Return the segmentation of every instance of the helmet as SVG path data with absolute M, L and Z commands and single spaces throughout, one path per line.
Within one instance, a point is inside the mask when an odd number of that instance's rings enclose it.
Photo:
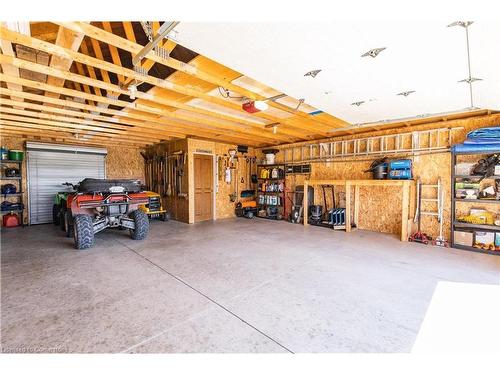
M 15 185 L 11 184 L 5 184 L 1 186 L 1 193 L 5 195 L 10 194 L 15 194 L 17 190 Z
M 19 169 L 15 168 L 6 168 L 5 171 L 5 176 L 8 177 L 19 177 L 20 175 Z

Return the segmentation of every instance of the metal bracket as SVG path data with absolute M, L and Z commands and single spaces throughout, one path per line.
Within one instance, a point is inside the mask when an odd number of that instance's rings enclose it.
M 132 62 L 134 66 L 139 65 L 141 61 L 150 51 L 154 49 L 159 56 L 163 58 L 168 58 L 168 51 L 157 46 L 179 23 L 178 21 L 167 21 L 160 27 L 157 34 L 153 36 L 152 28 L 150 22 L 140 22 L 150 42 L 145 46 L 133 57 Z

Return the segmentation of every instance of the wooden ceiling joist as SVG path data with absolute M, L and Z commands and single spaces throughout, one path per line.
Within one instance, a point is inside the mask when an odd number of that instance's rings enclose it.
M 54 132 L 45 130 L 30 129 L 26 128 L 21 129 L 16 126 L 3 125 L 0 121 L 0 133 L 3 136 L 13 135 L 14 136 L 20 136 L 30 140 L 35 140 L 39 141 L 43 140 L 59 142 L 69 144 L 81 145 L 83 142 L 87 145 L 112 146 L 122 145 L 124 146 L 136 148 L 144 148 L 144 144 L 128 143 L 124 143 L 119 140 L 114 140 L 110 141 L 106 140 L 91 138 L 75 138 L 73 134 L 69 133 Z
M 267 98 L 236 85 L 224 79 L 209 74 L 189 64 L 184 63 L 170 57 L 166 59 L 159 56 L 152 51 L 147 54 L 146 58 L 150 59 L 156 62 L 193 76 L 216 85 L 224 87 L 248 98 L 256 100 L 263 100 Z M 133 54 L 137 54 L 142 48 L 142 46 L 112 33 L 94 26 L 80 22 L 63 22 L 59 24 L 75 31 L 83 33 L 92 38 L 96 39 L 127 51 Z M 312 119 L 310 115 L 299 111 L 295 112 L 293 109 L 275 102 L 268 102 L 271 107 L 299 116 L 306 122 L 313 125 L 322 124 L 330 128 L 349 125 L 344 121 L 333 117 L 331 122 L 324 122 L 324 120 Z
M 28 123 L 28 122 L 15 121 L 3 119 L 0 118 L 0 124 L 14 128 L 23 128 L 42 131 L 45 132 L 49 132 L 52 134 L 67 134 L 72 135 L 76 138 L 80 139 L 91 138 L 98 140 L 113 141 L 117 138 L 110 136 L 105 136 L 98 134 L 82 134 L 76 130 L 68 129 L 64 130 L 45 125 Z M 121 137 L 120 142 L 125 144 L 128 143 L 142 145 L 154 144 L 150 142 L 138 140 L 130 140 L 122 138 Z
M 155 86 L 204 100 L 209 103 L 219 105 L 223 108 L 227 108 L 238 111 L 245 116 L 248 115 L 241 110 L 241 104 L 235 103 L 228 100 L 211 95 L 192 87 L 187 87 L 154 77 L 141 75 L 130 69 L 123 68 L 109 62 L 94 58 L 90 56 L 66 49 L 46 42 L 7 30 L 0 29 L 3 35 L 2 37 L 55 55 L 70 56 L 73 60 L 89 66 L 105 70 L 151 84 Z M 259 112 L 254 116 L 274 122 L 279 122 L 288 125 L 280 128 L 280 133 L 287 134 L 303 139 L 307 139 L 316 134 L 325 136 L 335 125 L 334 124 L 320 125 L 318 123 L 310 124 L 303 124 L 299 121 L 295 121 L 291 118 L 284 119 L 271 116 L 263 112 Z M 292 138 L 288 141 L 295 141 Z
M 277 142 L 289 139 L 281 135 L 275 135 L 271 132 L 253 123 L 252 125 L 244 124 L 240 124 L 224 119 L 228 116 L 215 115 L 210 111 L 198 109 L 192 109 L 181 112 L 164 110 L 156 108 L 150 110 L 167 118 L 187 121 L 235 130 L 243 130 L 247 133 L 262 137 L 263 138 L 274 139 L 276 144 Z M 34 63 L 0 54 L 0 63 L 5 62 L 15 66 L 46 74 L 64 78 L 64 79 L 93 87 L 120 93 L 125 94 L 129 92 L 117 86 L 82 75 L 64 71 L 39 64 Z M 182 104 L 177 104 L 173 101 L 146 93 L 137 92 L 136 97 L 166 106 L 175 105 L 180 108 L 184 109 Z M 196 117 L 196 113 L 208 116 L 203 118 Z M 209 117 L 221 117 L 217 120 Z M 142 106 L 143 110 L 149 106 Z M 130 103 L 126 102 L 129 107 Z M 192 110 L 195 114 L 190 113 Z
M 77 116 L 85 118 L 94 118 L 111 122 L 118 122 L 143 128 L 155 129 L 160 133 L 168 133 L 175 132 L 193 136 L 208 137 L 216 135 L 227 135 L 228 139 L 238 141 L 243 144 L 245 140 L 250 145 L 265 145 L 249 135 L 248 139 L 243 135 L 238 134 L 234 135 L 230 132 L 208 127 L 200 128 L 195 124 L 183 122 L 174 122 L 163 119 L 159 117 L 153 117 L 144 113 L 133 111 L 120 111 L 104 108 L 100 108 L 74 101 L 50 98 L 39 95 L 23 92 L 16 92 L 6 89 L 1 89 L 0 92 L 5 95 L 18 95 L 25 99 L 48 102 L 54 104 L 67 108 L 73 108 L 77 110 L 85 110 L 91 112 L 96 112 L 98 111 L 119 117 L 119 119 L 90 113 L 86 113 L 57 108 L 47 107 L 47 111 L 51 111 L 72 116 Z M 7 99 L 1 99 L 0 103 L 5 103 Z M 69 89 L 57 88 L 57 90 L 67 90 Z
M 59 26 L 55 43 L 57 45 L 70 50 L 77 51 L 81 44 L 85 35 L 82 33 L 76 33 L 61 26 Z M 60 55 L 53 55 L 50 60 L 50 66 L 56 68 L 64 70 L 69 71 L 70 68 L 73 62 L 71 58 L 59 56 Z M 53 76 L 49 76 L 46 83 L 53 86 L 57 86 L 62 87 L 64 84 L 64 79 L 58 78 Z M 45 95 L 49 96 L 58 97 L 58 94 L 53 92 L 46 92 Z

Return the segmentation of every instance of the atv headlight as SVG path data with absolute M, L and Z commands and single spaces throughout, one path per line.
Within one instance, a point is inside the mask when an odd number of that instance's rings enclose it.
M 112 193 L 123 193 L 125 189 L 124 188 L 123 186 L 112 186 L 109 188 L 109 192 Z

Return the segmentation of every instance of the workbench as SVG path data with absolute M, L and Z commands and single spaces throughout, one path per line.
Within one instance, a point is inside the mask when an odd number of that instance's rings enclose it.
M 346 203 L 345 212 L 345 219 L 346 233 L 351 231 L 352 222 L 358 225 L 360 201 L 360 187 L 400 187 L 402 200 L 401 211 L 401 241 L 408 241 L 408 223 L 410 211 L 410 196 L 412 188 L 414 188 L 414 180 L 304 180 L 304 191 L 308 192 L 308 186 L 329 185 L 345 187 L 345 199 Z M 306 203 L 304 206 L 304 226 L 309 225 L 307 220 L 309 207 Z M 352 221 L 351 214 L 351 207 L 352 187 L 354 187 L 354 197 L 353 201 L 354 207 L 354 216 Z

